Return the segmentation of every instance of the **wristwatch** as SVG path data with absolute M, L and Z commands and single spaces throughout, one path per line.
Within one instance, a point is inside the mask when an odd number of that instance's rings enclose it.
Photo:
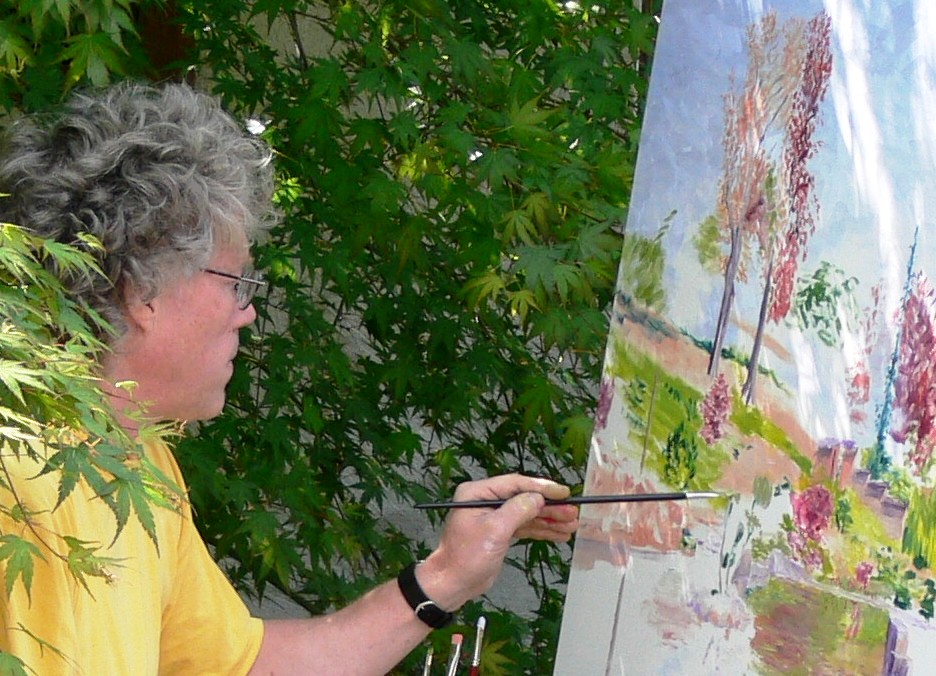
M 442 628 L 450 624 L 454 618 L 454 614 L 444 610 L 428 597 L 420 586 L 415 575 L 416 563 L 411 563 L 398 576 L 397 581 L 402 594 L 405 599 L 420 620 L 430 627 L 437 629 Z

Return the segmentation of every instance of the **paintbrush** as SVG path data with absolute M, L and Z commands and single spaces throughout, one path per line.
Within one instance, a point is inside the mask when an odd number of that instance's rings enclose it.
M 447 667 L 446 676 L 455 676 L 457 670 L 463 638 L 462 634 L 455 633 L 451 638 L 452 652 Z
M 430 676 L 430 672 L 432 664 L 434 651 L 432 645 L 430 645 L 426 655 L 423 669 L 422 676 Z
M 482 616 L 478 618 L 476 625 L 476 637 L 471 665 L 470 667 L 469 676 L 480 676 L 480 672 L 481 654 L 483 638 L 486 625 L 486 618 Z
M 706 491 L 688 492 L 644 493 L 601 495 L 573 496 L 562 499 L 546 499 L 546 505 L 580 505 L 585 504 L 684 500 L 717 498 L 726 495 L 720 492 Z M 482 508 L 494 508 L 502 506 L 506 501 L 505 499 L 494 499 L 490 500 L 477 500 L 419 503 L 414 506 L 418 509 Z

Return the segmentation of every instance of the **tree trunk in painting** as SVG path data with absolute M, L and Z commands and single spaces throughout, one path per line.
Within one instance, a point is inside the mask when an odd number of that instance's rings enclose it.
M 765 281 L 754 340 L 748 367 L 747 377 L 742 388 L 742 397 L 746 404 L 751 404 L 754 400 L 756 378 L 764 332 L 767 318 L 767 313 L 771 296 L 772 286 L 771 282 L 772 276 L 773 261 L 771 256 L 765 276 Z
M 739 227 L 732 227 L 731 232 L 731 252 L 729 256 L 724 276 L 724 287 L 716 326 L 716 330 L 708 365 L 708 375 L 713 376 L 718 375 L 719 362 L 734 296 L 734 282 L 740 262 L 741 252 L 740 242 L 741 238 Z

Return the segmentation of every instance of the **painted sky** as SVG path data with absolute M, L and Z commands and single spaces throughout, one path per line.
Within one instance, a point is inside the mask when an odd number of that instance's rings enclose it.
M 779 3 L 778 18 L 811 17 L 824 9 L 832 19 L 833 71 L 816 138 L 822 145 L 810 164 L 820 202 L 816 231 L 808 245 L 808 257 L 798 270 L 808 275 L 826 260 L 859 280 L 855 299 L 860 309 L 869 305 L 872 286 L 883 283 L 887 315 L 893 314 L 902 293 L 914 230 L 920 228 L 916 266 L 936 281 L 936 4 L 931 0 L 807 0 Z M 667 257 L 668 318 L 697 338 L 712 339 L 723 280 L 700 269 L 691 240 L 703 219 L 713 213 L 722 160 L 723 96 L 731 85 L 731 73 L 742 83 L 747 61 L 745 30 L 765 12 L 763 2 L 670 0 L 665 5 L 644 127 L 628 229 L 651 235 L 671 212 L 677 212 L 665 242 Z M 858 333 L 845 335 L 843 347 L 829 349 L 791 327 L 770 326 L 768 330 L 795 358 L 767 352 L 760 362 L 775 371 L 797 396 L 802 421 L 814 435 L 869 441 L 874 429 L 857 429 L 848 419 L 845 397 L 845 374 L 861 345 Z M 747 337 L 738 325 L 756 323 L 760 284 L 739 285 L 735 314 L 727 344 L 744 345 Z M 892 335 L 883 337 L 876 364 L 880 383 Z

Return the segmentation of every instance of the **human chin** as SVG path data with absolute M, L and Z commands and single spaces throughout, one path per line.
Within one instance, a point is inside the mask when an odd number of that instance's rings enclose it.
M 193 407 L 192 411 L 193 415 L 188 416 L 185 420 L 192 421 L 206 421 L 214 418 L 222 413 L 226 400 L 223 391 L 219 397 L 211 397 L 210 401 L 208 398 L 203 400 L 197 410 Z

